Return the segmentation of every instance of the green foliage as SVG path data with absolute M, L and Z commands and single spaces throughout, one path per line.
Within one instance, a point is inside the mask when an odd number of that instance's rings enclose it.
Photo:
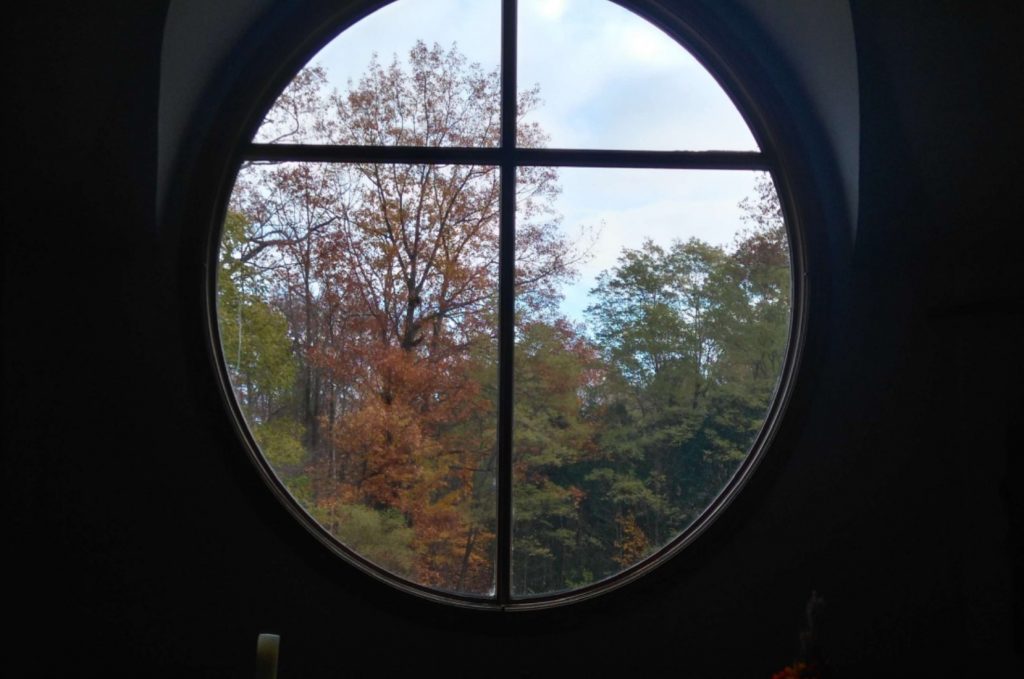
M 221 256 L 217 290 L 218 322 L 224 356 L 236 394 L 249 422 L 256 443 L 278 476 L 301 503 L 309 505 L 311 492 L 309 480 L 304 474 L 304 467 L 308 460 L 308 452 L 303 444 L 304 429 L 291 408 L 299 365 L 294 354 L 286 317 L 267 300 L 265 281 L 245 258 L 249 223 L 243 215 L 230 211 L 225 221 L 221 244 Z
M 516 349 L 515 383 L 516 395 L 514 446 L 515 468 L 513 510 L 515 520 L 513 554 L 513 586 L 517 593 L 543 592 L 566 588 L 568 582 L 590 582 L 594 571 L 590 554 L 599 549 L 582 508 L 585 501 L 584 478 L 592 463 L 598 426 L 591 416 L 593 407 L 588 387 L 600 365 L 596 353 L 577 328 L 564 321 L 536 322 L 520 324 Z
M 336 526 L 336 534 L 341 542 L 372 562 L 390 571 L 407 577 L 411 575 L 416 556 L 412 548 L 414 533 L 400 513 L 393 509 L 376 510 L 362 505 L 347 505 L 338 509 L 331 522 Z
M 730 250 L 692 239 L 663 246 L 648 241 L 622 252 L 615 267 L 599 276 L 587 314 L 592 331 L 588 337 L 568 325 L 536 324 L 520 328 L 516 372 L 516 443 L 514 587 L 519 594 L 557 591 L 614 574 L 671 540 L 703 511 L 745 459 L 762 423 L 777 381 L 785 351 L 789 317 L 789 264 L 785 232 L 770 180 L 762 178 L 757 202 L 745 201 L 747 229 Z
M 297 500 L 302 507 L 308 511 L 312 512 L 315 502 L 315 498 L 311 479 L 307 474 L 303 473 L 291 475 L 287 474 L 283 475 L 278 472 L 290 494 Z
M 243 172 L 224 225 L 217 281 L 217 311 L 223 354 L 239 402 L 261 451 L 288 489 L 319 523 L 355 552 L 393 573 L 426 585 L 466 592 L 488 592 L 493 582 L 498 385 L 496 315 L 499 180 L 495 169 L 470 166 L 288 163 Z M 572 278 L 575 253 L 558 231 L 549 204 L 558 191 L 553 168 L 520 168 L 513 447 L 513 590 L 516 595 L 554 592 L 600 580 L 629 567 L 678 536 L 702 512 L 742 464 L 763 423 L 784 360 L 790 313 L 789 255 L 781 209 L 769 178 L 758 181 L 756 195 L 742 203 L 745 228 L 730 249 L 693 239 L 660 245 L 649 240 L 621 252 L 615 266 L 598 276 L 585 327 L 558 317 L 559 288 Z M 495 97 L 501 82 L 450 50 L 416 44 L 407 65 L 377 63 L 345 94 L 326 95 L 321 70 L 301 73 L 272 112 L 265 131 L 276 139 L 322 133 L 337 143 L 434 145 L 443 142 L 477 145 L 497 139 Z M 540 146 L 545 136 L 535 125 L 519 130 L 523 146 Z M 523 112 L 538 103 L 536 90 L 520 95 Z
M 283 471 L 290 471 L 301 470 L 304 464 L 308 462 L 308 454 L 302 443 L 303 429 L 299 423 L 289 418 L 278 418 L 263 423 L 257 424 L 252 428 L 254 437 L 262 452 L 272 466 L 279 474 Z
M 260 278 L 241 257 L 247 223 L 244 217 L 236 213 L 228 213 L 222 238 L 221 268 L 218 272 L 217 302 L 219 327 L 224 357 L 240 400 L 254 422 L 264 422 L 273 416 L 272 407 L 288 397 L 294 385 L 297 365 L 288 334 L 288 322 L 284 315 L 267 301 Z

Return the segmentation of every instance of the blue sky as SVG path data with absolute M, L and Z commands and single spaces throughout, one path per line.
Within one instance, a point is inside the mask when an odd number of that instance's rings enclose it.
M 757 150 L 757 146 L 744 121 L 718 84 L 684 48 L 645 20 L 606 0 L 519 0 L 519 88 L 540 84 L 541 106 L 526 117 L 548 131 L 551 147 L 717 150 Z M 612 266 L 622 247 L 637 247 L 646 237 L 665 245 L 676 239 L 698 238 L 721 245 L 731 244 L 740 225 L 738 201 L 753 193 L 754 172 L 721 171 L 561 169 L 562 192 L 556 203 L 566 233 L 576 235 L 582 226 L 598 229 L 600 236 L 577 282 L 567 290 L 563 312 L 579 320 L 597 273 Z M 401 57 L 417 39 L 449 47 L 454 41 L 469 59 L 489 69 L 498 67 L 500 44 L 500 0 L 397 0 L 342 33 L 312 60 L 326 68 L 333 86 L 344 92 L 348 79 L 358 80 L 375 52 L 386 62 L 396 53 Z

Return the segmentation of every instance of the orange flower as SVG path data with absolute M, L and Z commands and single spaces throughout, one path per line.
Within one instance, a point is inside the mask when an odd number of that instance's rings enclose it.
M 804 662 L 797 662 L 792 665 L 786 667 L 772 675 L 772 679 L 814 679 L 817 673 Z

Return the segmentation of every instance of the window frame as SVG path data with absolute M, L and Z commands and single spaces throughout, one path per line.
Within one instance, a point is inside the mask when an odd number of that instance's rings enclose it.
M 501 144 L 494 148 L 347 146 L 296 144 L 256 144 L 251 141 L 264 115 L 293 76 L 323 46 L 346 29 L 393 0 L 356 3 L 342 12 L 327 13 L 285 61 L 279 62 L 275 75 L 246 102 L 225 107 L 225 124 L 234 126 L 228 162 L 221 164 L 217 183 L 210 189 L 214 197 L 204 256 L 204 312 L 207 348 L 230 420 L 252 462 L 281 505 L 316 539 L 343 560 L 390 586 L 425 599 L 465 608 L 493 610 L 536 610 L 583 601 L 618 589 L 662 566 L 697 540 L 725 512 L 752 477 L 778 431 L 795 384 L 808 325 L 806 248 L 791 177 L 792 162 L 778 154 L 778 127 L 768 123 L 774 117 L 766 107 L 755 105 L 765 94 L 744 86 L 750 76 L 742 78 L 730 65 L 744 62 L 740 53 L 724 59 L 712 15 L 696 10 L 687 22 L 659 3 L 613 1 L 666 33 L 699 61 L 731 99 L 757 142 L 760 151 L 633 151 L 629 150 L 516 148 L 516 0 L 496 0 L 502 2 L 502 121 Z M 446 592 L 402 579 L 363 557 L 330 534 L 289 494 L 259 449 L 234 396 L 220 344 L 216 305 L 216 285 L 221 231 L 231 187 L 243 161 L 273 161 L 409 163 L 493 165 L 499 167 L 501 185 L 499 279 L 498 529 L 496 539 L 496 594 L 491 598 Z M 657 552 L 612 576 L 571 591 L 524 597 L 512 597 L 512 470 L 514 307 L 515 168 L 530 165 L 569 167 L 756 170 L 770 173 L 782 206 L 790 249 L 791 302 L 789 338 L 779 383 L 762 426 L 746 458 L 714 500 L 689 527 Z

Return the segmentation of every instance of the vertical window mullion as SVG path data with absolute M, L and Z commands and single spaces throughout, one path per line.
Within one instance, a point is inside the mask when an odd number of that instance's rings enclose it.
M 515 196 L 516 180 L 515 163 L 517 96 L 516 68 L 517 62 L 517 0 L 502 0 L 501 47 L 501 143 L 499 249 L 499 388 L 498 411 L 498 492 L 496 568 L 496 594 L 498 603 L 504 605 L 511 599 L 512 524 L 512 452 L 515 315 L 514 281 L 515 273 Z

